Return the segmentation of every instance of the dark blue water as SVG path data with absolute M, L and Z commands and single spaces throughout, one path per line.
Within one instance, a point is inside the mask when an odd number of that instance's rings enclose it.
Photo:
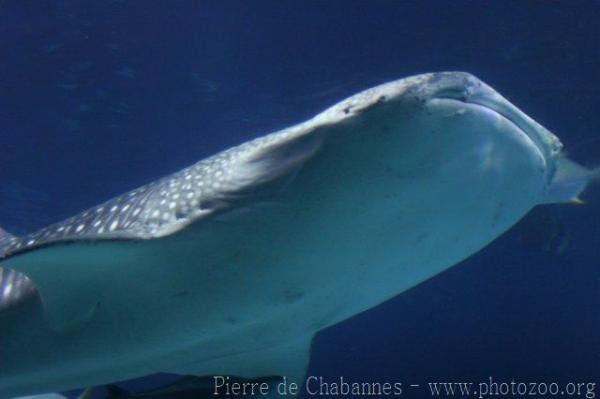
M 378 83 L 418 73 L 445 70 L 466 70 L 478 76 L 560 137 L 573 158 L 589 166 L 599 165 L 600 157 L 600 3 L 593 1 L 419 1 L 106 1 L 13 1 L 0 2 L 0 224 L 17 232 L 32 230 L 192 163 L 223 148 L 303 120 L 345 96 Z M 600 382 L 600 189 L 592 186 L 584 196 L 588 205 L 551 207 L 537 213 L 472 258 L 376 309 L 319 334 L 315 342 L 309 373 L 334 380 L 342 375 L 350 381 L 387 381 L 423 385 L 405 392 L 408 397 L 429 397 L 425 384 L 432 381 L 517 381 Z

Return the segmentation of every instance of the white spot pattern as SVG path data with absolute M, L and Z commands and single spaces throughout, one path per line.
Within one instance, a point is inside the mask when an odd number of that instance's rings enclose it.
M 308 136 L 322 126 L 340 122 L 381 101 L 399 96 L 412 87 L 422 85 L 435 78 L 434 74 L 417 76 L 385 84 L 357 94 L 335 105 L 308 121 L 250 141 L 203 160 L 181 171 L 131 191 L 63 221 L 7 243 L 0 247 L 0 259 L 4 259 L 16 253 L 54 242 L 81 240 L 120 239 L 149 239 L 175 231 L 171 228 L 175 222 L 179 226 L 186 225 L 181 220 L 190 221 L 205 217 L 222 208 L 231 206 L 236 197 L 232 194 L 275 177 L 272 170 L 282 165 L 261 165 L 256 159 L 269 156 L 268 152 L 302 137 Z

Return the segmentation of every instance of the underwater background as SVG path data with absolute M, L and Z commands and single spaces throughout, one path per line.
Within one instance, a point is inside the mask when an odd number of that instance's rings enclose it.
M 225 148 L 306 119 L 344 97 L 374 85 L 418 73 L 460 69 L 476 75 L 561 138 L 570 157 L 591 168 L 600 164 L 600 1 L 296 1 L 63 1 L 0 0 L 0 226 L 21 234 L 69 216 L 99 202 L 177 170 Z M 377 308 L 318 334 L 308 374 L 331 380 L 394 382 L 425 385 L 431 381 L 481 382 L 492 376 L 495 381 L 600 382 L 600 188 L 593 183 L 583 196 L 586 204 L 539 207 L 488 247 L 458 265 Z M 165 377 L 155 376 L 123 386 L 136 387 L 157 385 Z M 405 393 L 409 397 L 431 397 L 424 387 Z

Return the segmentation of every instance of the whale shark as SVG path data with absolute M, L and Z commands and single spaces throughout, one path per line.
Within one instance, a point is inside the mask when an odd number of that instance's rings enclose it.
M 113 198 L 63 221 L 19 237 L 0 231 L 0 398 L 65 391 L 163 372 L 194 376 L 233 375 L 249 379 L 279 375 L 301 384 L 306 372 L 312 339 L 318 331 L 372 308 L 464 260 L 493 241 L 539 204 L 577 202 L 593 172 L 566 158 L 559 139 L 473 75 L 463 72 L 438 72 L 412 76 L 370 88 L 337 103 L 307 121 L 235 146 L 179 171 Z

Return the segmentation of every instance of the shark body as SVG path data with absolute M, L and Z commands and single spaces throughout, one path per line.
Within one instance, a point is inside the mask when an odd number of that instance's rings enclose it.
M 573 201 L 585 186 L 589 172 L 563 157 L 558 139 L 474 76 L 459 71 L 418 75 L 372 88 L 346 99 L 305 122 L 234 147 L 176 173 L 110 200 L 71 218 L 21 238 L 0 233 L 0 263 L 4 269 L 0 309 L 0 398 L 94 386 L 159 372 L 193 375 L 236 375 L 248 378 L 275 375 L 301 382 L 309 359 L 310 343 L 316 332 L 379 304 L 450 267 L 479 250 L 509 228 L 538 203 Z

